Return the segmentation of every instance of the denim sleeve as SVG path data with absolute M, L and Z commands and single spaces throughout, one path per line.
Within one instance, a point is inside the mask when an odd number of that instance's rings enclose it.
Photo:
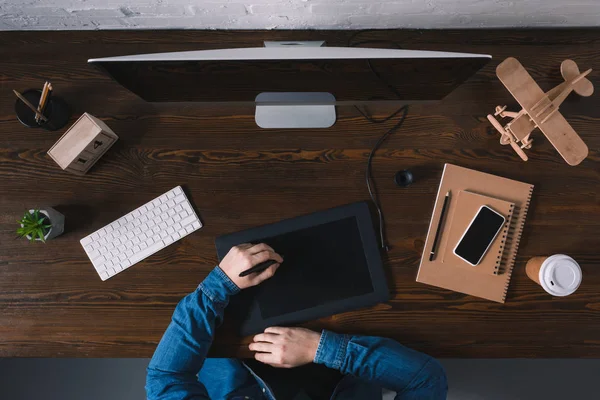
M 224 310 L 228 303 L 231 295 L 238 293 L 240 289 L 232 282 L 220 268 L 216 267 L 199 286 L 197 290 L 183 298 L 176 307 L 171 322 L 163 336 L 148 366 L 146 385 L 147 398 L 151 400 L 158 399 L 209 399 L 206 389 L 198 380 L 197 375 L 203 364 L 213 339 L 215 329 L 223 320 Z
M 377 337 L 342 335 L 323 330 L 315 357 L 314 362 L 325 365 L 330 368 L 336 369 L 345 374 L 350 374 L 362 379 L 375 383 L 384 388 L 398 392 L 395 400 L 429 399 L 434 400 L 446 398 L 447 386 L 445 371 L 438 361 L 427 355 L 405 347 L 393 340 Z

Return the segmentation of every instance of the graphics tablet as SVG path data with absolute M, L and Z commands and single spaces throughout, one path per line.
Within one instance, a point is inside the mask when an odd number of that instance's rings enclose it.
M 381 260 L 380 253 L 367 203 L 360 202 L 282 221 L 276 223 L 218 237 L 215 242 L 220 261 L 233 246 L 244 243 L 266 243 L 285 258 L 274 277 L 253 288 L 246 289 L 232 297 L 226 313 L 228 319 L 235 320 L 241 335 L 249 335 L 261 332 L 267 327 L 297 323 L 376 304 L 388 300 L 389 295 Z

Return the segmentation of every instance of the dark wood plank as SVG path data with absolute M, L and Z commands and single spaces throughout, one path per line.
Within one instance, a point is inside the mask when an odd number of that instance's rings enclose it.
M 345 31 L 253 31 L 3 32 L 0 36 L 0 89 L 0 291 L 0 356 L 148 357 L 152 354 L 180 297 L 193 290 L 217 262 L 213 239 L 221 234 L 368 198 L 364 182 L 365 157 L 376 140 L 394 121 L 380 125 L 368 124 L 353 107 L 339 107 L 337 124 L 329 130 L 260 130 L 254 123 L 252 106 L 160 105 L 143 102 L 86 64 L 87 58 L 135 53 L 257 46 L 264 40 L 300 40 L 325 39 L 329 45 L 346 46 L 350 40 L 392 40 L 404 48 L 492 53 L 493 61 L 439 104 L 412 107 L 403 129 L 390 138 L 376 157 L 374 169 L 393 249 L 384 258 L 389 275 L 393 301 L 368 309 L 338 315 L 305 324 L 309 327 L 392 337 L 409 346 L 443 357 L 600 357 L 600 265 L 599 244 L 600 207 L 598 202 L 600 143 L 597 127 L 600 116 L 600 97 L 569 98 L 560 109 L 590 148 L 590 155 L 579 167 L 569 167 L 539 132 L 527 163 L 521 162 L 508 147 L 500 146 L 485 117 L 498 104 L 517 105 L 493 74 L 496 65 L 507 56 L 516 56 L 545 90 L 560 82 L 559 65 L 564 58 L 574 58 L 582 68 L 600 69 L 600 31 L 587 29 L 565 30 L 394 31 L 356 33 Z M 414 282 L 437 187 L 445 161 L 536 184 L 534 195 L 506 304 L 495 303 Z M 206 226 L 201 230 L 112 279 L 101 283 L 79 244 L 79 239 L 177 184 L 184 185 Z M 23 128 L 15 119 L 11 90 L 40 86 L 44 79 L 52 79 L 56 93 L 73 106 L 72 123 L 84 110 L 104 119 L 121 139 L 84 178 L 62 172 L 45 153 L 61 134 Z M 580 261 L 585 278 L 577 293 L 566 298 L 552 298 L 525 276 L 524 265 L 530 256 L 565 252 Z M 27 207 L 53 205 L 67 215 L 66 234 L 44 245 L 14 240 L 15 221 Z M 221 330 L 212 355 L 247 355 L 245 341 Z M 391 180 L 395 171 L 411 167 L 418 181 L 408 189 L 398 189 Z M 370 109 L 380 117 L 391 111 L 388 106 Z M 598 84 L 595 70 L 589 78 Z

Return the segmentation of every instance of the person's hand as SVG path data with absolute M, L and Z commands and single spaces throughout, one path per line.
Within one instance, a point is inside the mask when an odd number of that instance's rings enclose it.
M 267 279 L 272 277 L 277 269 L 283 261 L 283 258 L 278 254 L 268 245 L 262 243 L 257 245 L 247 244 L 243 244 L 232 247 L 219 265 L 219 266 L 232 281 L 241 289 L 243 289 L 257 285 Z M 240 273 L 257 265 L 268 260 L 274 260 L 278 263 L 272 265 L 260 273 L 252 273 L 244 277 L 239 277 Z
M 307 329 L 301 328 L 270 327 L 265 329 L 264 333 L 254 336 L 254 342 L 249 345 L 249 349 L 256 352 L 255 359 L 263 363 L 280 368 L 291 368 L 310 363 L 314 360 L 320 340 L 321 334 Z

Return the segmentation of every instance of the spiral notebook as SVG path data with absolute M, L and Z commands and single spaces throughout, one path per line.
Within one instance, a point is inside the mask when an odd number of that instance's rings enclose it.
M 429 256 L 422 257 L 416 281 L 423 283 L 503 303 L 505 300 L 533 190 L 533 185 L 449 164 L 445 164 L 441 182 L 437 195 L 424 249 L 424 254 L 429 255 L 432 249 L 434 238 L 440 220 L 445 194 L 450 191 L 450 202 L 448 207 L 435 258 L 429 262 Z M 460 238 L 470 221 L 469 216 L 472 208 L 477 208 L 482 205 L 487 205 L 499 212 L 506 213 L 507 222 L 500 235 L 486 254 L 480 265 L 473 267 L 456 258 L 449 257 L 448 252 L 452 253 L 453 243 L 456 237 Z M 494 259 L 492 251 L 496 251 Z
M 446 219 L 446 234 L 442 235 L 437 253 L 440 254 L 442 262 L 464 267 L 476 272 L 497 275 L 505 272 L 502 267 L 505 245 L 509 236 L 509 229 L 511 225 L 514 207 L 514 203 L 507 201 L 462 190 L 451 200 Z M 478 212 L 481 206 L 486 206 L 505 217 L 505 224 L 478 265 L 472 266 L 454 254 L 454 249 Z

